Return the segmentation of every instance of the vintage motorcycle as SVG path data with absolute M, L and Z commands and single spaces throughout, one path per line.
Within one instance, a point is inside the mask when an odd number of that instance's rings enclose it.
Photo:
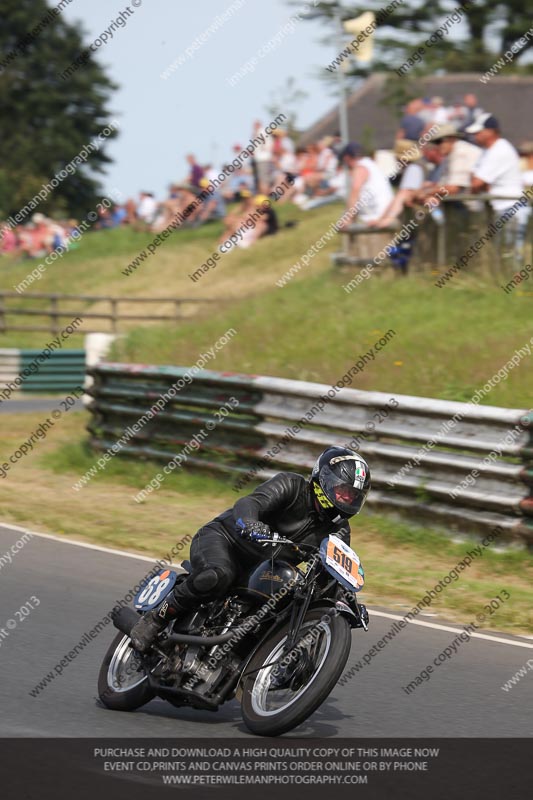
M 328 697 L 342 673 L 350 652 L 352 628 L 367 628 L 368 614 L 365 606 L 357 601 L 356 594 L 364 585 L 364 572 L 357 554 L 334 534 L 326 538 L 318 546 L 295 543 L 274 533 L 267 541 L 273 556 L 242 575 L 227 597 L 207 602 L 168 624 L 145 655 L 133 650 L 129 634 L 140 614 L 160 605 L 177 582 L 185 579 L 190 569 L 190 562 L 182 563 L 183 573 L 166 570 L 151 578 L 140 590 L 134 600 L 135 609 L 123 608 L 113 614 L 113 623 L 120 631 L 108 649 L 99 674 L 98 691 L 102 703 L 112 710 L 134 710 L 157 696 L 176 706 L 216 711 L 224 703 L 236 697 L 240 700 L 243 719 L 250 732 L 258 735 L 275 736 L 295 728 L 310 716 Z M 280 546 L 289 547 L 293 564 L 278 558 Z

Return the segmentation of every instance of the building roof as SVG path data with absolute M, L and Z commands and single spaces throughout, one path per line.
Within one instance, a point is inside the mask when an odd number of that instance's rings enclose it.
M 503 136 L 516 145 L 523 141 L 533 139 L 533 76 L 493 76 L 487 84 L 480 83 L 481 73 L 460 73 L 420 78 L 416 80 L 424 96 L 441 96 L 445 105 L 450 105 L 465 94 L 472 93 L 477 96 L 479 106 L 499 118 Z M 399 123 L 389 106 L 382 105 L 387 74 L 379 73 L 371 76 L 348 97 L 348 114 L 350 141 L 371 142 L 373 149 L 390 149 Z M 325 135 L 331 135 L 339 131 L 338 104 L 333 109 L 311 126 L 302 136 L 300 141 L 304 145 Z

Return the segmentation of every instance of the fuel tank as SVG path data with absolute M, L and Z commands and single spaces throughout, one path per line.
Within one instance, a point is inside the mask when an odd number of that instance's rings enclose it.
M 268 598 L 277 594 L 282 587 L 291 588 L 294 584 L 299 573 L 297 569 L 287 562 L 282 560 L 265 560 L 258 565 L 254 570 L 242 579 L 241 584 L 237 588 L 240 594 L 263 601 Z

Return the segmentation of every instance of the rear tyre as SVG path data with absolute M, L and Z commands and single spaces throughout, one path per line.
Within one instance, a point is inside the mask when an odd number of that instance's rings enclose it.
M 99 673 L 98 684 L 98 693 L 101 701 L 106 707 L 114 710 L 127 711 L 136 709 L 144 705 L 156 696 L 148 683 L 145 671 L 140 662 L 136 653 L 132 648 L 130 637 L 119 631 L 111 644 L 105 656 Z
M 288 669 L 298 670 L 305 669 L 288 687 L 276 688 L 275 661 L 279 660 L 287 637 L 288 627 L 287 622 L 259 648 L 248 665 L 246 672 L 255 670 L 264 665 L 269 665 L 244 679 L 241 705 L 243 720 L 252 733 L 267 736 L 278 736 L 296 727 L 309 717 L 324 701 L 332 691 L 342 673 L 350 652 L 351 640 L 351 629 L 345 618 L 339 615 L 330 606 L 310 610 L 304 620 L 298 651 L 294 651 L 294 656 Z M 304 644 L 306 636 L 309 644 Z

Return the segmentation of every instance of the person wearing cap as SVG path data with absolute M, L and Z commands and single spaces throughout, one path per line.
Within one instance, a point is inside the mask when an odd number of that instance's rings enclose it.
M 204 192 L 210 185 L 210 181 L 206 176 L 200 179 L 199 187 L 202 191 L 199 198 L 204 197 L 202 204 L 198 211 L 197 222 L 201 223 L 213 220 L 223 219 L 226 214 L 226 204 L 219 190 L 215 188 L 216 189 L 205 198 Z
M 506 216 L 504 229 L 501 231 L 504 244 L 510 244 L 513 238 L 515 239 L 515 257 L 520 258 L 528 220 L 531 210 L 525 201 L 520 201 L 523 191 L 523 186 L 519 155 L 511 143 L 501 136 L 498 120 L 492 114 L 484 113 L 470 127 L 466 128 L 466 133 L 473 135 L 477 144 L 484 149 L 479 161 L 475 167 L 471 187 L 474 193 L 487 192 L 495 198 L 491 202 L 492 208 L 499 218 L 512 209 L 514 213 L 511 219 Z
M 478 147 L 464 140 L 453 124 L 447 122 L 436 129 L 428 141 L 438 147 L 443 159 L 443 167 L 439 177 L 439 183 L 429 186 L 423 193 L 426 199 L 431 196 L 436 189 L 445 189 L 449 195 L 470 191 L 473 171 L 483 151 Z M 436 197 L 434 201 L 438 202 L 440 198 Z
M 374 161 L 370 157 L 365 157 L 361 145 L 351 141 L 341 152 L 341 162 L 350 169 L 350 192 L 343 226 L 349 226 L 357 216 L 357 221 L 366 226 L 380 218 L 391 203 L 394 197 L 390 182 Z
M 471 184 L 471 188 L 474 193 L 486 192 L 501 199 L 494 199 L 491 203 L 494 210 L 500 214 L 512 207 L 522 193 L 522 180 L 518 153 L 510 142 L 501 136 L 498 120 L 492 114 L 484 113 L 477 119 L 475 123 L 467 128 L 465 132 L 474 136 L 476 142 L 483 150 L 480 158 L 474 169 Z

